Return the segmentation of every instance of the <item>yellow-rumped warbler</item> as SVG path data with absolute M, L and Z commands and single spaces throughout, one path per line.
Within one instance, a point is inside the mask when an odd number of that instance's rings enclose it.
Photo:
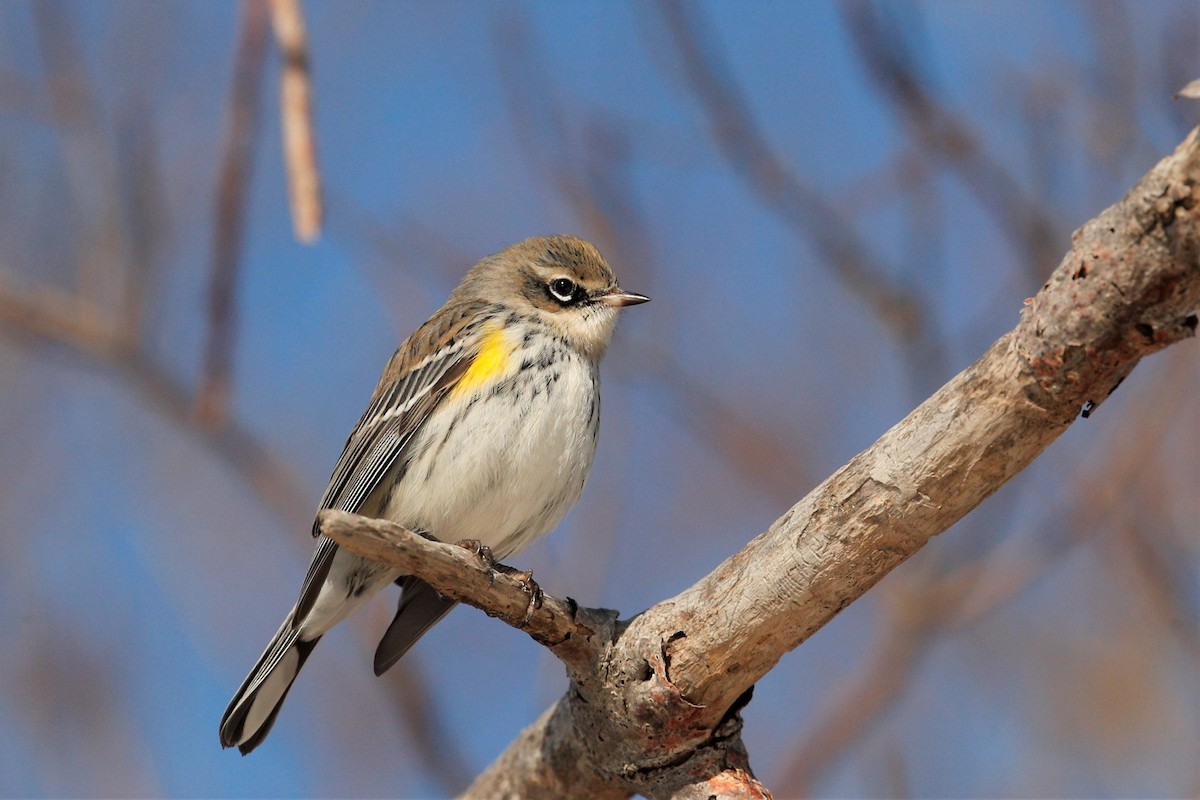
M 610 267 L 592 244 L 569 235 L 527 239 L 482 260 L 470 270 L 445 304 L 398 348 L 387 365 L 366 410 L 349 437 L 319 506 L 391 520 L 444 541 L 476 539 L 502 559 L 520 550 L 554 527 L 579 497 L 593 460 L 599 423 L 599 363 L 614 331 L 618 308 L 648 301 L 646 296 L 621 291 Z M 220 723 L 220 744 L 248 753 L 266 737 L 295 678 L 321 636 L 376 591 L 394 581 L 403 587 L 397 613 L 378 646 L 373 664 L 377 675 L 389 668 L 454 605 L 426 583 L 380 564 L 342 551 L 314 528 L 319 541 L 297 602 L 228 707 Z

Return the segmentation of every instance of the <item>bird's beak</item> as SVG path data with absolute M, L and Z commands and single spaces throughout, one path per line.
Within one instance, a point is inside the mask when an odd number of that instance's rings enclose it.
M 597 298 L 598 302 L 611 307 L 618 308 L 635 305 L 647 302 L 651 299 L 644 295 L 616 290 Z

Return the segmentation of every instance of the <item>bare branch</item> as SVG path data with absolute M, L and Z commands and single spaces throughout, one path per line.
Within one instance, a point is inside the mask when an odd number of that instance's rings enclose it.
M 278 515 L 286 528 L 309 529 L 308 494 L 292 469 L 256 434 L 232 418 L 216 429 L 202 425 L 192 412 L 191 392 L 137 349 L 130 349 L 126 340 L 114 336 L 103 315 L 87 302 L 48 288 L 17 290 L 14 280 L 0 273 L 0 334 L 13 343 L 28 348 L 44 349 L 47 345 L 83 360 L 84 366 L 111 371 L 149 409 L 190 436 L 226 465 Z M 425 676 L 404 662 L 379 685 L 400 711 L 401 719 L 424 756 L 422 764 L 447 792 L 461 785 L 467 773 L 462 753 L 443 735 L 427 699 Z M 357 627 L 358 634 L 374 643 L 378 631 Z
M 592 769 L 583 742 L 570 733 L 572 724 L 570 706 L 561 699 L 517 736 L 501 756 L 479 775 L 459 800 L 624 800 L 631 795 L 630 791 L 613 786 Z
M 121 339 L 130 350 L 138 347 L 142 336 L 147 304 L 158 288 L 170 232 L 159 153 L 159 141 L 154 127 L 153 118 L 140 103 L 133 103 L 121 113 L 117 149 L 118 173 L 122 190 L 121 206 L 126 230 L 128 261 L 125 270 L 124 298 L 117 322 Z
M 45 289 L 17 294 L 5 281 L 0 281 L 0 332 L 17 344 L 32 347 L 51 345 L 86 359 L 85 366 L 111 369 L 116 378 L 125 382 L 146 406 L 187 433 L 229 465 L 247 486 L 261 497 L 291 528 L 307 528 L 312 518 L 305 518 L 306 494 L 294 472 L 252 431 L 231 422 L 216 430 L 201 426 L 192 413 L 191 395 L 184 386 L 138 351 L 125 348 L 124 343 L 110 336 L 111 326 L 100 321 L 99 313 L 86 302 Z
M 1146 604 L 1157 618 L 1169 629 L 1192 660 L 1200 663 L 1200 631 L 1189 621 L 1191 602 L 1188 592 L 1182 591 L 1171 564 L 1156 548 L 1151 538 L 1141 529 L 1142 525 L 1123 513 L 1117 525 L 1118 546 L 1129 552 L 1123 561 L 1135 579 Z
M 42 91 L 34 80 L 14 71 L 0 69 L 0 108 L 7 114 L 50 123 L 55 122 L 54 109 L 46 100 L 46 93 Z
M 863 666 L 831 692 L 820 710 L 811 715 L 775 785 L 792 796 L 810 796 L 821 776 L 846 750 L 870 732 L 871 727 L 907 688 L 925 652 L 940 632 L 965 629 L 1021 593 L 1060 562 L 1073 547 L 1094 537 L 1113 516 L 1140 476 L 1155 473 L 1148 469 L 1185 398 L 1191 398 L 1189 373 L 1179 361 L 1193 358 L 1191 353 L 1176 349 L 1156 371 L 1167 379 L 1155 383 L 1155 415 L 1123 416 L 1120 422 L 1106 431 L 1108 441 L 1099 450 L 1101 454 L 1089 461 L 1095 468 L 1080 470 L 1079 480 L 1065 494 L 1073 499 L 1070 511 L 1054 510 L 1020 544 L 935 576 L 910 578 L 883 606 L 886 611 L 903 610 L 889 615 L 891 623 L 863 660 Z
M 89 302 L 50 287 L 27 287 L 20 285 L 14 276 L 0 272 L 0 326 L 12 335 L 30 339 L 44 339 L 56 341 L 93 356 L 103 358 L 110 358 L 116 346 L 113 326 L 102 311 Z
M 612 122 L 608 114 L 597 115 L 578 130 L 567 124 L 572 117 L 549 70 L 537 57 L 529 24 L 519 13 L 505 15 L 495 29 L 497 66 L 519 141 L 531 167 L 545 176 L 571 208 L 582 225 L 610 256 L 623 265 L 623 277 L 637 282 L 638 274 L 628 274 L 650 260 L 651 249 L 645 226 L 645 215 L 637 205 L 630 178 L 632 159 L 630 139 L 625 129 Z
M 289 184 L 289 196 L 295 234 L 300 243 L 312 244 L 320 234 L 323 214 L 320 176 L 317 165 L 312 109 L 309 49 L 303 15 L 299 0 L 270 0 L 272 21 L 277 44 L 282 56 L 283 68 L 281 76 L 281 116 L 285 161 Z
M 749 653 L 759 662 L 767 652 L 782 653 L 798 644 L 881 577 L 1027 465 L 1077 417 L 1098 405 L 1145 355 L 1193 335 L 1200 298 L 1200 226 L 1194 213 L 1193 183 L 1200 182 L 1200 149 L 1195 131 L 1173 156 L 1163 160 L 1128 196 L 1077 232 L 1073 248 L 1043 290 L 1029 303 L 1019 326 L 867 450 L 797 505 L 766 534 L 673 602 L 688 605 L 727 607 L 731 588 L 739 599 L 731 605 L 756 620 L 697 626 L 671 650 L 678 664 L 672 676 L 684 695 L 694 702 L 724 708 L 744 685 L 720 677 L 733 666 L 744 676 Z M 768 580 L 749 592 L 728 583 L 750 565 L 776 576 L 791 595 L 783 604 Z
M 430 584 L 444 596 L 476 607 L 516 628 L 526 632 L 537 641 L 550 647 L 553 652 L 570 639 L 591 637 L 596 631 L 577 619 L 578 608 L 573 601 L 563 601 L 546 594 L 538 605 L 531 602 L 529 575 L 522 573 L 510 574 L 494 569 L 492 564 L 467 548 L 429 539 L 385 520 L 370 519 L 341 511 L 328 509 L 318 515 L 321 532 L 349 551 L 418 577 Z
M 1133 163 L 1137 148 L 1144 140 L 1139 129 L 1139 116 L 1136 110 L 1138 95 L 1138 75 L 1137 54 L 1129 10 L 1122 1 L 1083 4 L 1080 9 L 1094 46 L 1094 57 L 1089 61 L 1093 87 L 1098 96 L 1092 104 L 1093 122 L 1086 128 L 1093 140 L 1092 149 L 1096 154 L 1090 173 L 1095 176 L 1117 175 L 1122 166 Z
M 573 687 L 539 731 L 527 731 L 522 740 L 541 742 L 540 758 L 523 762 L 511 750 L 500 758 L 513 769 L 524 762 L 532 786 L 586 749 L 589 768 L 616 785 L 656 798 L 723 770 L 728 758 L 716 733 L 735 720 L 751 686 L 774 664 L 936 535 L 954 523 L 1028 464 L 1085 411 L 1095 408 L 1146 355 L 1194 335 L 1200 298 L 1200 138 L 1198 129 L 1118 202 L 1075 234 L 1073 247 L 1040 293 L 1028 303 L 1019 325 L 869 448 L 823 483 L 756 539 L 690 588 L 631 620 L 603 658 L 599 676 L 573 675 Z M 518 785 L 519 776 L 507 775 L 508 786 Z
M 820 477 L 804 457 L 804 448 L 795 446 L 768 421 L 756 417 L 725 401 L 705 383 L 690 376 L 679 364 L 675 356 L 657 341 L 637 340 L 629 349 L 635 361 L 634 366 L 624 368 L 662 386 L 668 394 L 668 402 L 678 410 L 673 416 L 676 422 L 689 430 L 696 440 L 708 446 L 714 456 L 725 461 L 734 473 L 749 486 L 768 493 L 782 503 L 790 502 L 799 489 L 810 487 Z
M 674 790 L 670 795 L 671 800 L 713 800 L 717 797 L 721 800 L 769 800 L 774 796 L 750 771 L 746 754 L 739 741 L 738 751 L 741 759 L 720 771 Z M 730 746 L 729 752 L 734 752 L 735 748 Z
M 220 176 L 218 181 L 209 298 L 209 333 L 205 349 L 203 378 L 196 397 L 196 416 L 209 427 L 218 428 L 226 419 L 236 320 L 236 287 L 244 224 L 244 210 L 258 125 L 259 99 L 263 73 L 267 23 L 266 8 L 262 0 L 243 0 L 241 22 L 238 36 Z
M 443 595 L 474 606 L 531 635 L 562 660 L 577 681 L 594 680 L 598 663 L 614 637 L 615 612 L 578 607 L 574 602 L 543 595 L 540 605 L 531 605 L 527 574 L 499 570 L 469 549 L 425 538 L 388 521 L 369 519 L 337 510 L 325 510 L 318 515 L 322 533 L 353 553 L 383 563 L 430 583 Z M 761 798 L 770 796 L 750 771 L 745 750 L 740 738 L 741 720 L 734 714 L 724 720 L 718 735 L 725 761 L 721 769 L 696 771 L 693 781 L 652 797 L 692 798 L 725 797 Z M 582 797 L 626 796 L 600 784 L 543 771 L 537 772 L 536 786 L 524 785 L 509 792 L 491 781 L 503 781 L 508 767 L 493 767 L 470 788 L 465 796 Z M 535 726 L 521 735 L 535 737 L 540 733 Z M 516 756 L 529 758 L 524 750 Z
M 256 434 L 232 418 L 216 429 L 202 425 L 193 413 L 190 391 L 129 342 L 113 334 L 113 328 L 99 311 L 85 301 L 49 288 L 18 288 L 15 280 L 0 272 L 0 334 L 18 346 L 41 349 L 51 346 L 83 360 L 84 366 L 107 370 L 127 387 L 150 410 L 178 428 L 223 462 L 277 514 L 286 528 L 307 529 L 311 526 L 307 494 L 295 472 Z M 468 773 L 462 754 L 443 733 L 428 699 L 425 675 L 404 661 L 379 684 L 389 700 L 394 702 L 407 729 L 423 756 L 422 764 L 447 793 L 460 786 Z M 378 630 L 356 626 L 358 635 L 374 643 Z

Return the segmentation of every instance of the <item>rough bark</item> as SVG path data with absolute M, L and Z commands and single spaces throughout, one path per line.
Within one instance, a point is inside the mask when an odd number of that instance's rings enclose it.
M 1017 327 L 994 343 L 986 353 L 724 563 L 682 593 L 623 623 L 603 612 L 546 602 L 577 627 L 562 638 L 542 637 L 565 662 L 572 685 L 566 696 L 519 737 L 467 792 L 468 797 L 617 797 L 637 793 L 651 797 L 749 797 L 765 791 L 750 774 L 740 736 L 740 712 L 755 682 L 780 659 L 932 538 L 954 523 L 1031 462 L 1077 418 L 1096 408 L 1145 356 L 1194 334 L 1200 305 L 1200 145 L 1195 130 L 1178 149 L 1143 178 L 1124 199 L 1075 232 L 1072 248 L 1037 296 L 1027 301 Z M 512 599 L 502 606 L 457 587 L 463 580 L 412 560 L 412 571 L 458 599 L 473 601 L 512 622 Z
M 336 510 L 323 510 L 319 515 L 321 532 L 342 546 L 362 556 L 386 563 L 409 574 L 417 574 L 437 588 L 446 597 L 470 604 L 530 634 L 535 640 L 556 650 L 570 639 L 589 636 L 594 632 L 587 626 L 586 615 L 593 610 L 579 609 L 572 600 L 563 601 L 548 595 L 535 597 L 531 573 L 511 573 L 493 568 L 490 556 L 483 556 L 475 549 L 428 539 L 391 522 L 366 518 Z

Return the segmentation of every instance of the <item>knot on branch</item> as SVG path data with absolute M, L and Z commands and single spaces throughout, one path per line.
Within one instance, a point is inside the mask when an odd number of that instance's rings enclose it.
M 767 796 L 750 774 L 740 735 L 742 724 L 739 712 L 751 696 L 748 690 L 723 714 L 688 701 L 670 679 L 671 645 L 687 636 L 680 630 L 666 637 L 617 621 L 617 611 L 579 607 L 575 602 L 544 595 L 541 604 L 530 604 L 527 574 L 494 563 L 480 547 L 469 548 L 429 539 L 392 523 L 326 509 L 318 516 L 318 530 L 350 551 L 422 579 L 450 599 L 473 605 L 521 630 L 548 647 L 565 664 L 572 685 L 565 705 L 557 717 L 570 729 L 597 777 L 651 797 L 673 795 L 677 789 L 719 780 L 726 789 L 744 785 L 748 794 L 717 792 L 717 796 Z
M 713 710 L 689 701 L 670 678 L 670 644 L 685 635 L 681 630 L 665 638 L 640 632 L 638 626 L 627 626 L 595 670 L 574 677 L 567 700 L 572 723 L 594 769 L 606 781 L 650 797 L 687 797 L 693 794 L 679 792 L 686 787 L 697 788 L 696 797 L 741 797 L 769 796 L 752 775 L 740 736 L 742 725 L 740 711 L 750 699 L 753 690 L 747 690 L 722 714 Z M 710 781 L 718 781 L 725 787 L 718 792 L 713 785 L 701 791 Z M 744 785 L 746 792 L 731 790 Z

